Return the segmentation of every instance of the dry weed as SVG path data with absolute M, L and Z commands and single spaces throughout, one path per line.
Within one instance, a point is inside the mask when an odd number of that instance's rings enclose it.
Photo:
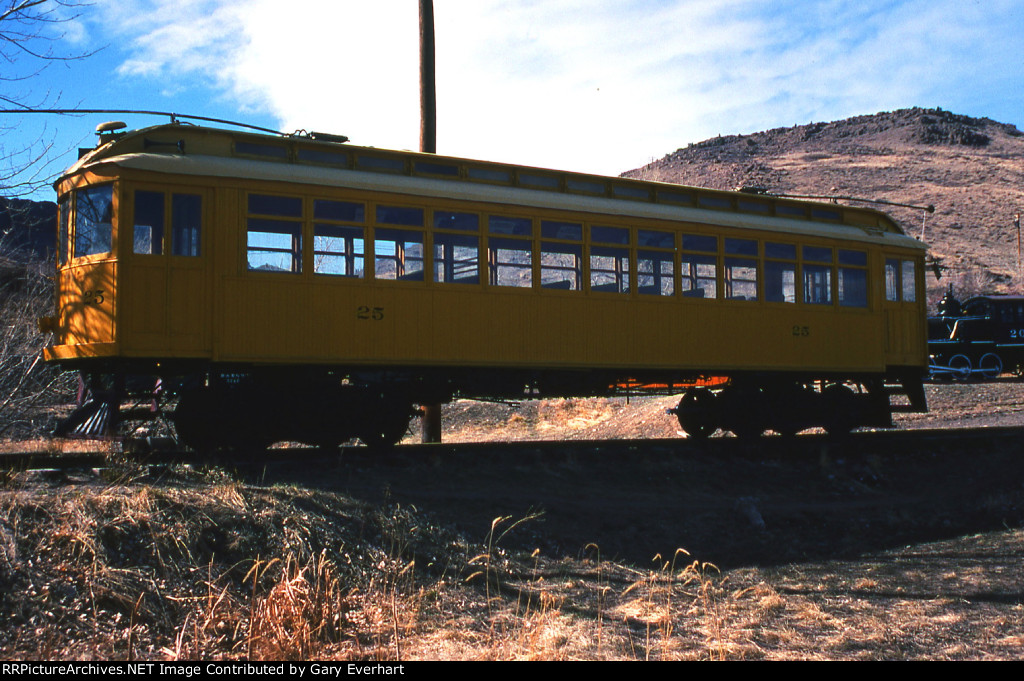
M 301 568 L 290 557 L 280 566 L 276 560 L 265 565 L 255 564 L 248 575 L 256 585 L 260 580 L 260 574 L 279 566 L 281 573 L 278 582 L 267 593 L 255 603 L 247 645 L 249 659 L 294 660 L 308 659 L 315 653 L 320 653 L 325 646 L 339 642 L 342 636 L 344 616 L 348 609 L 346 600 L 335 567 L 323 552 Z

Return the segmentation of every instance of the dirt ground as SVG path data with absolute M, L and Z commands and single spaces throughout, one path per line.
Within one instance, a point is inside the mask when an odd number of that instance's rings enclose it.
M 446 441 L 522 440 L 523 447 L 480 453 L 401 447 L 386 457 L 351 449 L 312 458 L 282 447 L 267 461 L 208 468 L 151 468 L 123 462 L 106 470 L 53 474 L 6 472 L 0 501 L 0 609 L 7 627 L 0 631 L 0 658 L 233 659 L 1017 659 L 1024 656 L 1024 448 L 1012 440 L 965 451 L 929 441 L 892 451 L 862 452 L 824 445 L 814 456 L 759 456 L 757 448 L 721 449 L 715 456 L 662 443 L 543 451 L 527 442 L 679 437 L 665 398 L 646 400 L 558 400 L 512 406 L 456 402 L 444 411 Z M 903 428 L 1024 426 L 1024 383 L 1011 379 L 989 383 L 929 385 L 930 414 L 901 417 Z

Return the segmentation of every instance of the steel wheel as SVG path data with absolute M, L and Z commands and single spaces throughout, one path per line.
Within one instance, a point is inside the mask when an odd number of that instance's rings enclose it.
M 715 415 L 715 395 L 706 388 L 689 388 L 684 394 L 675 410 L 680 426 L 688 436 L 699 439 L 707 438 L 717 429 Z
M 847 385 L 835 384 L 826 388 L 822 393 L 825 411 L 824 427 L 829 434 L 835 436 L 848 434 L 855 426 L 857 421 L 855 413 L 855 394 Z
M 379 418 L 375 423 L 369 425 L 369 429 L 357 436 L 359 440 L 369 448 L 380 450 L 387 450 L 397 445 L 408 432 L 410 417 L 400 413 Z
M 1003 363 L 1000 357 L 994 353 L 987 353 L 981 357 L 978 364 L 978 368 L 984 378 L 989 379 L 993 379 L 999 376 L 1003 370 Z
M 754 439 L 760 437 L 764 431 L 768 427 L 765 421 L 766 412 L 765 396 L 760 388 L 752 385 L 734 385 L 725 388 L 719 397 L 719 404 L 723 429 L 729 430 L 741 439 Z
M 180 396 L 175 412 L 172 417 L 179 444 L 196 451 L 208 451 L 216 448 L 216 424 L 210 415 L 215 405 L 208 391 L 204 389 L 193 389 Z
M 952 377 L 960 381 L 966 381 L 971 377 L 972 363 L 966 355 L 958 354 L 951 357 L 948 364 L 952 371 Z

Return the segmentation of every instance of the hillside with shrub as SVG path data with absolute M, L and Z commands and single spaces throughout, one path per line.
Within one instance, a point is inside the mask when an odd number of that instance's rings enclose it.
M 920 206 L 934 206 L 935 212 L 884 205 L 877 206 L 898 220 L 907 233 L 930 244 L 932 256 L 941 264 L 942 280 L 928 276 L 931 304 L 950 282 L 961 293 L 996 292 L 1024 292 L 1024 278 L 1018 270 L 1018 236 L 1014 215 L 1024 208 L 1024 136 L 1014 125 L 933 109 L 914 108 L 827 122 L 820 122 L 743 135 L 721 136 L 683 147 L 643 167 L 626 172 L 623 176 L 728 190 L 753 186 L 777 194 L 864 198 Z

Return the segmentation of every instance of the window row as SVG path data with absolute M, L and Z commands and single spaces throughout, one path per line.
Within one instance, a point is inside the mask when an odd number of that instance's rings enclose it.
M 479 285 L 482 274 L 489 285 L 581 290 L 586 286 L 591 291 L 705 298 L 866 307 L 868 303 L 868 262 L 867 251 L 685 233 L 621 227 L 511 216 L 428 210 L 413 207 L 377 205 L 370 211 L 364 203 L 314 199 L 312 203 L 312 266 L 314 274 L 376 279 L 425 281 L 429 267 L 431 282 Z M 247 260 L 249 270 L 302 273 L 304 216 L 302 198 L 254 195 L 248 197 Z M 907 286 L 913 287 L 913 261 L 904 261 L 911 268 L 899 270 Z M 373 216 L 372 242 L 367 230 Z M 428 214 L 433 229 L 427 239 Z
M 139 190 L 133 193 L 134 211 L 131 232 L 133 254 L 158 255 L 167 252 L 177 256 L 198 257 L 201 253 L 202 198 L 196 194 L 155 192 Z M 61 197 L 58 204 L 58 257 L 61 264 L 67 263 L 68 259 L 110 253 L 113 247 L 113 185 L 108 184 L 79 189 Z
M 866 251 L 689 233 L 509 216 L 450 211 L 427 211 L 420 207 L 372 205 L 372 213 L 363 202 L 312 200 L 312 267 L 314 274 L 344 277 L 424 281 L 429 265 L 431 282 L 479 285 L 482 272 L 490 286 L 533 287 L 615 293 L 741 300 L 867 307 L 868 298 L 868 260 Z M 199 256 L 201 251 L 202 198 L 195 194 L 138 190 L 133 194 L 132 247 L 135 254 Z M 304 200 L 298 197 L 251 194 L 247 199 L 246 251 L 249 270 L 300 273 L 303 267 Z M 111 252 L 112 242 L 113 186 L 103 185 L 78 190 L 60 200 L 61 263 L 66 260 L 65 246 L 69 243 L 70 206 L 74 207 L 73 257 Z M 915 302 L 917 278 L 914 261 L 888 258 L 883 266 L 887 301 Z M 427 215 L 433 227 L 429 242 L 431 257 L 427 258 Z

